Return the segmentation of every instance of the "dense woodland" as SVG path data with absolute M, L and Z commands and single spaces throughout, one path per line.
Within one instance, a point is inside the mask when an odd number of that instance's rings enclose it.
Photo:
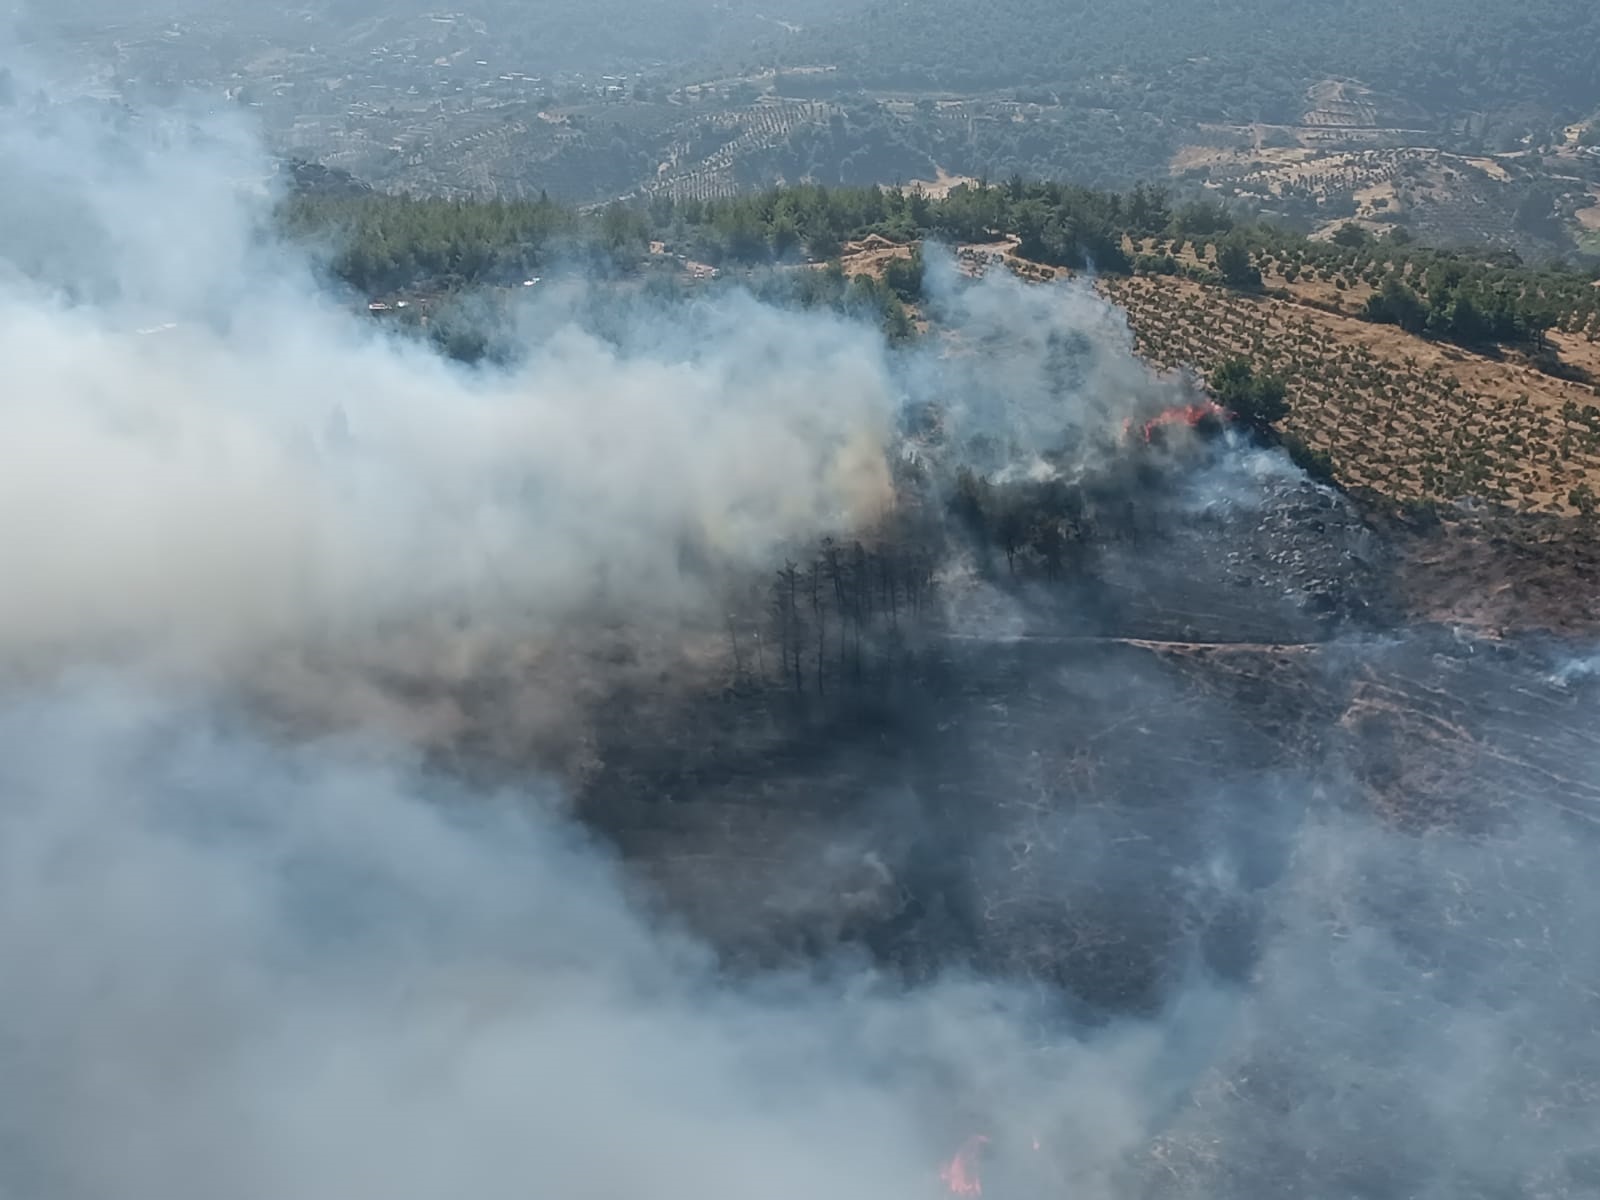
M 369 194 L 294 196 L 283 205 L 282 220 L 292 234 L 327 249 L 329 271 L 345 283 L 370 295 L 408 290 L 449 292 L 487 285 L 512 285 L 537 272 L 566 269 L 651 277 L 664 289 L 679 285 L 676 256 L 728 268 L 766 295 L 879 312 L 898 337 L 911 332 L 905 307 L 920 298 L 920 263 L 914 259 L 895 267 L 884 280 L 847 279 L 839 268 L 784 272 L 783 267 L 835 261 L 849 241 L 876 234 L 892 241 L 983 242 L 1014 234 L 1020 255 L 1041 263 L 1108 274 L 1181 274 L 1246 290 L 1261 288 L 1261 265 L 1270 264 L 1291 282 L 1303 275 L 1378 290 L 1361 312 L 1366 318 L 1480 349 L 1512 344 L 1539 350 L 1548 329 L 1600 330 L 1600 293 L 1588 271 L 1524 265 L 1511 255 L 1481 257 L 1417 246 L 1400 234 L 1376 238 L 1352 226 L 1329 241 L 1315 241 L 1266 223 L 1241 220 L 1219 205 L 1205 202 L 1174 204 L 1162 188 L 1139 186 L 1123 194 L 1052 183 L 1025 183 L 1019 176 L 1002 185 L 957 187 L 941 200 L 903 189 L 791 187 L 720 201 L 654 201 L 581 213 L 544 198 L 525 202 L 448 202 Z

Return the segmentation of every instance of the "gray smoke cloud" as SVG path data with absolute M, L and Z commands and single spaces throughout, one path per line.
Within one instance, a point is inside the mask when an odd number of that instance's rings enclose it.
M 1024 282 L 1000 267 L 987 271 L 976 286 L 961 274 L 953 254 L 932 250 L 927 256 L 925 291 L 931 316 L 952 333 L 927 354 L 913 359 L 905 368 L 910 393 L 942 404 L 944 426 L 969 465 L 1000 479 L 1073 477 L 1102 464 L 1123 434 L 1124 422 L 1189 399 L 1189 381 L 1160 376 L 1136 357 L 1126 315 L 1098 295 L 1089 279 L 1069 279 L 1046 287 Z
M 258 739 L 197 697 L 161 700 L 101 679 L 7 702 L 1 714 L 0 949 L 9 982 L 0 1001 L 0 1187 L 14 1197 L 445 1196 L 577 1195 L 923 1197 L 938 1191 L 935 1169 L 964 1134 L 951 1115 L 984 1100 L 1039 1128 L 1074 1129 L 1084 1168 L 1104 1169 L 1139 1133 L 1142 1082 L 1160 1068 L 1165 1044 L 1156 1027 L 1127 1028 L 1090 1045 L 1028 1037 L 1043 1009 L 1022 994 L 956 977 L 908 994 L 865 972 L 728 984 L 700 946 L 633 903 L 620 867 L 540 802 L 539 790 L 475 796 L 429 776 L 389 747 L 353 742 L 284 748 Z
M 31 1200 L 503 1195 L 926 1199 L 946 1192 L 937 1170 L 973 1134 L 992 1138 L 986 1196 L 1580 1196 L 1596 1188 L 1592 1051 L 1600 970 L 1592 948 L 1591 696 L 1570 656 L 1524 669 L 1392 640 L 1275 647 L 1287 620 L 1218 574 L 1216 620 L 1263 615 L 1258 675 L 1139 645 L 1074 647 L 1088 618 L 1068 610 L 1064 636 L 1030 642 L 1039 607 L 1015 599 L 1003 646 L 991 615 L 964 625 L 919 701 L 932 715 L 893 769 L 859 767 L 814 736 L 805 759 L 689 783 L 711 838 L 755 830 L 748 862 L 784 919 L 825 928 L 844 905 L 915 919 L 939 941 L 912 973 L 830 940 L 805 964 L 743 971 L 663 906 L 641 872 L 567 816 L 595 629 L 665 640 L 680 665 L 716 633 L 723 578 L 764 570 L 793 546 L 868 526 L 888 504 L 904 399 L 944 401 L 951 439 L 998 477 L 1068 476 L 1110 452 L 1122 421 L 1185 391 L 1139 366 L 1117 313 L 1084 289 L 960 284 L 938 265 L 928 286 L 954 338 L 899 359 L 858 324 L 724 295 L 683 313 L 643 312 L 605 336 L 556 306 L 528 314 L 537 332 L 512 368 L 467 370 L 377 333 L 318 293 L 304 260 L 262 232 L 271 196 L 250 137 L 230 125 L 145 114 L 128 122 L 26 108 L 0 113 L 0 261 L 0 537 L 8 565 L 0 618 L 0 1196 Z M 1165 502 L 1220 541 L 1256 532 L 1279 555 L 1284 493 L 1331 527 L 1342 512 L 1270 453 L 1228 441 Z M 426 752 L 469 731 L 448 690 L 494 667 L 494 706 L 549 735 L 496 789 L 439 772 Z M 1140 555 L 1191 575 L 1178 538 L 1128 548 L 1109 575 L 1126 612 L 1167 620 Z M 1404 805 L 1442 763 L 1471 820 L 1409 832 L 1373 795 Z M 712 853 L 671 864 L 730 910 L 743 902 Z M 1477 690 L 1515 699 L 1477 724 L 1444 706 Z M 1411 744 L 1461 733 L 1444 758 L 1409 759 Z M 659 830 L 675 800 L 629 796 Z M 649 654 L 621 673 L 661 686 Z M 860 807 L 885 827 L 827 820 Z M 262 721 L 261 691 L 289 722 Z
M 519 311 L 516 361 L 504 369 L 464 368 L 343 309 L 315 283 L 312 258 L 271 235 L 272 173 L 237 120 L 196 111 L 135 112 L 29 102 L 0 111 L 0 159 L 9 180 L 0 226 L 0 534 L 10 549 L 12 585 L 0 597 L 0 663 L 43 672 L 89 657 L 240 680 L 312 728 L 333 720 L 380 725 L 409 739 L 450 746 L 475 722 L 451 694 L 494 672 L 507 695 L 495 737 L 516 751 L 535 743 L 547 760 L 579 736 L 578 712 L 625 671 L 596 669 L 625 625 L 639 675 L 696 676 L 718 656 L 726 595 L 797 548 L 867 530 L 892 507 L 898 421 L 908 396 L 945 404 L 954 454 L 999 476 L 1068 470 L 1102 458 L 1120 417 L 1173 392 L 1136 362 L 1117 312 L 1083 288 L 1029 289 L 1002 275 L 965 287 L 936 255 L 929 284 L 947 323 L 963 331 L 953 347 L 895 354 L 861 321 L 770 306 L 736 290 L 675 307 L 548 288 Z
M 694 329 L 615 345 L 572 322 L 551 331 L 514 371 L 472 372 L 367 329 L 317 295 L 299 258 L 262 235 L 270 196 L 241 184 L 249 158 L 230 126 L 134 125 L 116 134 L 65 115 L 51 128 L 12 112 L 0 137 L 0 158 L 11 181 L 7 256 L 16 270 L 0 290 L 0 386 L 6 430 L 0 501 L 14 580 L 0 606 L 0 653 L 163 643 L 211 657 L 287 642 L 340 638 L 451 608 L 485 621 L 509 613 L 556 623 L 578 611 L 665 612 L 703 607 L 717 580 L 681 567 L 685 551 L 734 571 L 764 564 L 781 544 L 866 523 L 889 502 L 885 447 L 896 398 L 881 344 L 864 329 L 820 316 L 780 313 L 736 294 L 715 302 Z
M 890 501 L 891 435 L 903 385 L 878 334 L 844 319 L 777 309 L 731 293 L 682 315 L 647 314 L 613 337 L 549 309 L 528 316 L 541 329 L 513 368 L 471 371 L 375 332 L 316 291 L 307 262 L 264 233 L 272 196 L 249 138 L 229 124 L 172 114 L 119 118 L 27 106 L 0 114 L 0 159 L 8 179 L 0 304 L 0 532 L 9 560 L 0 623 L 7 692 L 0 706 L 0 955 L 9 982 L 0 1005 L 0 1191 L 14 1197 L 441 1196 L 448 1194 L 924 1196 L 941 1189 L 937 1165 L 995 1110 L 1079 1131 L 1091 1175 L 1141 1135 L 1140 1080 L 1159 1073 L 1167 1035 L 1143 1024 L 1088 1045 L 1038 1036 L 1055 1014 L 1035 996 L 957 973 L 911 992 L 859 965 L 730 983 L 707 948 L 656 912 L 609 855 L 568 824 L 557 780 L 485 795 L 427 772 L 421 748 L 461 733 L 460 714 L 395 700 L 344 663 L 458 683 L 491 657 L 531 678 L 512 702 L 519 717 L 560 729 L 583 700 L 559 643 L 567 633 L 626 619 L 635 638 L 715 620 L 720 574 L 762 569 L 789 545 L 870 525 Z M 288 707 L 293 738 L 238 701 L 254 689 Z

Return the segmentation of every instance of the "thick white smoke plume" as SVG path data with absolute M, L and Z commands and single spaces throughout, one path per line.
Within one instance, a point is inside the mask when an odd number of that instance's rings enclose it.
M 898 400 L 881 338 L 858 324 L 722 297 L 682 325 L 664 317 L 611 341 L 559 319 L 511 371 L 470 371 L 383 336 L 317 293 L 305 264 L 263 232 L 271 199 L 248 139 L 226 124 L 24 108 L 0 112 L 0 165 L 8 182 L 0 254 L 0 535 L 8 565 L 0 602 L 0 958 L 0 1194 L 20 1199 L 578 1195 L 919 1197 L 939 1188 L 936 1166 L 969 1131 L 956 1115 L 999 1107 L 1054 1125 L 1072 1108 L 1090 1172 L 1140 1134 L 1139 1080 L 1159 1069 L 1165 1035 L 1139 1026 L 1088 1052 L 1069 1040 L 1041 1051 L 1028 1003 L 1002 989 L 956 979 L 907 995 L 865 973 L 734 986 L 719 982 L 707 952 L 636 905 L 613 863 L 565 824 L 545 784 L 486 798 L 433 779 L 393 740 L 284 744 L 256 731 L 228 698 L 239 676 L 312 649 L 368 644 L 407 660 L 409 633 L 431 624 L 512 625 L 532 636 L 623 618 L 641 626 L 713 614 L 718 570 L 761 567 L 790 542 L 858 528 L 890 502 L 887 450 Z
M 1090 280 L 1074 278 L 1046 288 L 1027 283 L 998 267 L 984 275 L 982 287 L 967 286 L 950 254 L 930 253 L 924 288 L 932 311 L 941 324 L 956 331 L 939 355 L 918 362 L 910 369 L 916 396 L 937 398 L 947 410 L 945 422 L 975 467 L 1014 478 L 1079 469 L 1103 458 L 1109 442 L 1120 435 L 1122 422 L 1156 397 L 1183 398 L 1177 383 L 1158 384 L 1149 368 L 1136 357 L 1126 315 L 1097 295 Z M 1040 459 L 1045 452 L 1054 460 L 1047 469 Z
M 537 808 L 536 796 L 468 797 L 385 752 L 354 744 L 283 751 L 186 702 L 153 702 L 104 683 L 50 692 L 0 710 L 0 951 L 8 983 L 0 997 L 0 1188 L 10 1197 L 281 1198 L 500 1196 L 843 1197 L 878 1200 L 938 1195 L 936 1167 L 963 1131 L 950 1114 L 984 1099 L 1043 1129 L 1067 1125 L 1086 1165 L 1103 1164 L 1139 1130 L 1139 1092 L 1159 1066 L 1164 1042 L 1150 1029 L 1109 1035 L 1093 1053 L 1067 1039 L 1045 1050 L 1027 1044 L 1027 1006 L 1005 992 L 957 980 L 907 996 L 858 973 L 831 983 L 782 978 L 742 987 L 720 983 L 698 947 L 630 907 L 622 877 L 607 857 Z
M 265 234 L 264 164 L 234 127 L 143 115 L 120 123 L 25 104 L 0 119 L 0 1037 L 0 1198 L 7 1200 L 441 1200 L 445 1197 L 924 1200 L 947 1194 L 938 1166 L 976 1133 L 993 1138 L 990 1199 L 1275 1196 L 1440 1197 L 1594 1193 L 1596 963 L 1586 688 L 1523 687 L 1509 716 L 1564 747 L 1562 769 L 1538 776 L 1565 804 L 1412 839 L 1352 803 L 1355 767 L 1376 762 L 1389 795 L 1406 789 L 1395 696 L 1423 709 L 1428 738 L 1454 732 L 1469 669 L 1398 639 L 1337 656 L 1266 633 L 1252 652 L 1314 695 L 1264 712 L 1261 681 L 1215 657 L 1114 637 L 1097 661 L 1060 636 L 1001 649 L 988 625 L 943 645 L 946 689 L 893 772 L 862 770 L 812 735 L 803 768 L 746 760 L 721 773 L 707 836 L 754 826 L 756 858 L 831 829 L 822 819 L 784 841 L 785 797 L 829 815 L 921 767 L 929 796 L 894 809 L 898 829 L 828 878 L 919 881 L 923 925 L 964 950 L 997 929 L 1040 985 L 995 982 L 951 952 L 912 984 L 831 944 L 803 970 L 759 973 L 723 959 L 660 912 L 636 877 L 568 820 L 558 786 L 531 768 L 496 792 L 429 770 L 425 748 L 461 729 L 450 713 L 371 723 L 335 719 L 380 702 L 334 666 L 342 654 L 402 675 L 473 677 L 489 657 L 519 687 L 492 702 L 555 731 L 584 696 L 561 655 L 594 628 L 716 632 L 723 575 L 765 568 L 791 547 L 868 524 L 893 500 L 891 440 L 905 392 L 946 405 L 951 439 L 987 469 L 1042 478 L 1090 452 L 1148 380 L 1113 312 L 1086 292 L 929 282 L 958 336 L 900 364 L 860 325 L 727 296 L 600 335 L 550 306 L 516 367 L 471 371 L 385 337 L 319 294 L 302 259 Z M 1282 460 L 1254 451 L 1176 495 L 1187 514 L 1230 514 L 1283 480 Z M 767 866 L 786 910 L 810 915 L 819 854 Z M 1070 1007 L 1049 972 L 1065 961 L 1105 984 L 1105 1005 Z M 1167 617 L 1133 546 L 1119 603 Z M 1289 602 L 1228 585 L 1218 621 Z M 267 723 L 251 689 L 264 677 L 295 722 Z M 1486 750 L 1459 772 L 1463 782 L 1518 765 Z M 673 867 L 703 878 L 720 865 L 689 852 Z M 1307 521 L 1334 520 L 1332 497 L 1318 494 Z M 1282 738 L 1302 751 L 1292 771 L 1273 752 Z M 1167 578 L 1189 571 L 1173 538 Z
M 15 111 L 0 126 L 0 161 L 9 182 L 5 251 L 27 271 L 0 284 L 0 520 L 10 562 L 0 613 L 0 651 L 173 646 L 213 655 L 282 642 L 351 637 L 387 623 L 441 614 L 557 621 L 582 612 L 666 613 L 703 604 L 716 580 L 681 566 L 685 552 L 732 569 L 761 565 L 785 541 L 850 528 L 873 517 L 889 500 L 884 450 L 895 403 L 881 345 L 868 331 L 842 321 L 780 312 L 731 296 L 674 337 L 640 329 L 636 344 L 611 345 L 575 325 L 551 331 L 517 370 L 475 373 L 388 338 L 317 296 L 303 263 L 261 236 L 269 197 L 247 193 L 249 155 L 211 127 L 153 130 L 140 121 L 117 134 L 66 118 L 45 133 Z

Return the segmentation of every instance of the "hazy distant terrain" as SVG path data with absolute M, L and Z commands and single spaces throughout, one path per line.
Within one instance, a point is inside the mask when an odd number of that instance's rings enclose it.
M 1532 257 L 1596 249 L 1600 215 L 1600 147 L 1585 144 L 1586 121 L 1600 110 L 1600 15 L 1581 0 L 1540 0 L 1510 9 L 1488 0 L 1340 1 L 1310 7 L 1273 0 L 1196 7 L 1155 0 L 1099 5 L 1012 0 L 846 5 L 820 0 L 522 5 L 485 0 L 448 7 L 315 3 L 284 10 L 206 3 L 111 7 L 81 0 L 65 5 L 25 4 L 21 28 L 93 94 L 168 100 L 185 91 L 250 113 L 281 151 L 341 167 L 380 187 L 443 195 L 550 196 L 579 203 L 657 194 L 704 199 L 780 182 L 887 183 L 1013 174 L 1115 188 L 1162 177 L 1310 227 L 1350 219 L 1408 226 L 1427 241 L 1498 245 Z
M 1180 5 L 1167 0 L 1063 0 L 934 0 L 910 5 L 899 0 L 870 0 L 836 22 L 806 31 L 789 49 L 798 61 L 826 61 L 872 82 L 936 89 L 1060 83 L 1095 88 L 1177 114 L 1232 121 L 1293 119 L 1306 86 L 1326 76 L 1357 78 L 1440 114 L 1458 118 L 1521 104 L 1556 112 L 1581 113 L 1595 103 L 1600 71 L 1588 49 L 1600 32 L 1600 14 L 1581 0 L 1537 0 L 1511 6 L 1499 0 L 1334 0 L 1312 5 L 1276 0 Z
M 374 4 L 342 0 L 319 0 L 279 7 L 220 0 L 178 0 L 121 5 L 92 0 L 71 0 L 63 5 L 24 3 L 23 22 L 28 31 L 45 34 L 64 28 L 91 37 L 111 30 L 132 34 L 158 30 L 170 38 L 175 27 L 239 38 L 279 39 L 288 47 L 318 47 L 336 64 L 340 54 L 362 52 L 431 23 L 444 35 L 455 24 L 482 40 L 474 48 L 495 54 L 499 65 L 541 72 L 601 72 L 666 66 L 677 69 L 745 53 L 766 37 L 842 11 L 833 0 L 784 0 L 776 6 L 751 0 L 642 0 L 634 5 L 611 0 L 575 4 L 569 0 L 524 4 L 509 0 L 474 0 L 444 5 L 405 0 Z

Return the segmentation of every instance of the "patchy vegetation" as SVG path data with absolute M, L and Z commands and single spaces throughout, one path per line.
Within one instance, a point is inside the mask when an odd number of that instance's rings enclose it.
M 715 269 L 764 296 L 876 317 L 893 340 L 917 334 L 922 282 L 921 238 L 957 247 L 963 268 L 977 274 L 997 262 L 1031 279 L 1094 268 L 1105 291 L 1127 310 L 1143 354 L 1160 367 L 1188 367 L 1207 377 L 1221 402 L 1256 427 L 1278 426 L 1289 451 L 1312 473 L 1401 500 L 1438 502 L 1472 495 L 1527 511 L 1587 512 L 1600 479 L 1600 288 L 1577 271 L 1529 268 L 1510 255 L 1487 257 L 1429 249 L 1349 225 L 1320 241 L 1238 218 L 1214 203 L 1176 204 L 1158 187 L 1111 193 L 1014 179 L 1003 185 L 959 184 L 937 198 L 917 190 L 804 186 L 715 201 L 667 199 L 580 212 L 550 202 L 464 204 L 370 195 L 296 197 L 283 213 L 291 231 L 332 245 L 331 271 L 366 292 L 411 288 L 445 293 L 517 282 L 530 273 L 577 263 L 670 290 L 715 285 Z M 469 336 L 440 324 L 462 358 L 482 351 Z

